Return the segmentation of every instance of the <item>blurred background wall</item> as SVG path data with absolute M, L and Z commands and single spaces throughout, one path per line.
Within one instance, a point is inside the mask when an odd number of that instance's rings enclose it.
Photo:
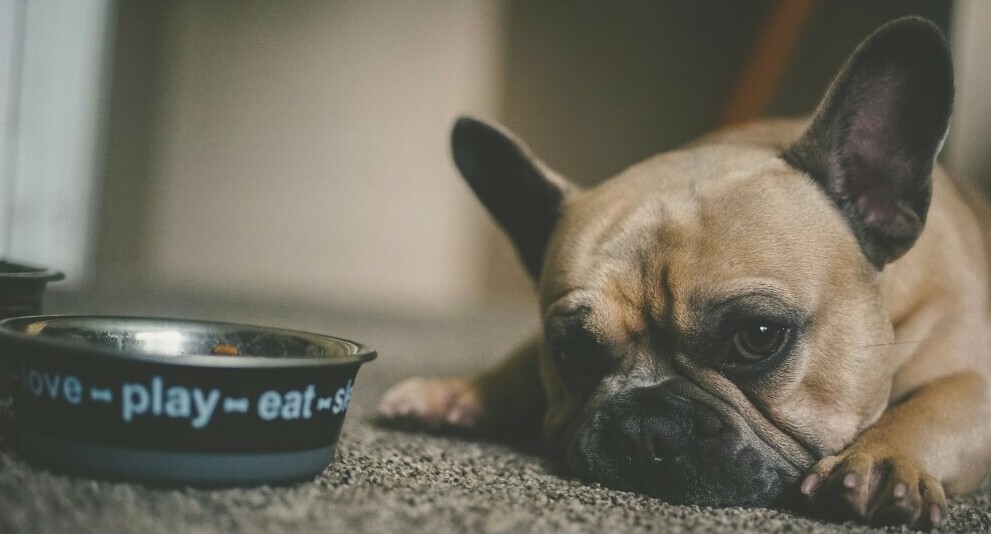
M 115 12 L 113 0 L 81 0 L 67 3 L 59 0 L 0 0 L 0 257 L 9 254 L 59 266 L 79 280 L 93 270 L 94 221 L 101 217 L 99 187 L 103 176 L 102 167 L 109 94 L 106 83 L 110 76 L 111 38 Z
M 116 271 L 99 273 L 98 282 L 110 288 L 120 283 L 135 287 L 178 287 L 191 292 L 374 308 L 398 306 L 404 311 L 423 309 L 433 311 L 468 306 L 480 291 L 477 279 L 481 243 L 475 238 L 482 217 L 447 161 L 447 129 L 458 113 L 467 109 L 493 115 L 501 5 L 481 2 L 204 2 L 190 0 L 174 2 L 121 2 L 121 26 L 133 24 L 147 29 L 118 36 L 117 49 L 145 51 L 132 57 L 118 56 L 117 110 L 142 109 L 140 119 L 125 111 L 116 117 L 113 130 L 110 165 L 127 163 L 109 171 L 100 263 Z M 133 73 L 154 81 L 134 87 Z M 139 154 L 125 144 L 142 142 Z
M 495 118 L 520 134 L 549 165 L 581 184 L 592 184 L 653 153 L 672 148 L 726 121 L 751 72 L 772 73 L 776 81 L 764 96 L 743 106 L 745 113 L 802 114 L 810 112 L 843 59 L 864 36 L 885 21 L 908 13 L 928 17 L 950 33 L 958 58 L 958 107 L 950 144 L 953 165 L 975 180 L 990 177 L 984 141 L 989 138 L 987 49 L 991 12 L 981 0 L 796 1 L 535 1 L 381 0 L 309 2 L 133 0 L 114 3 L 107 34 L 105 93 L 109 101 L 91 135 L 101 164 L 95 215 L 77 223 L 90 237 L 77 272 L 61 290 L 87 294 L 155 297 L 166 294 L 383 312 L 454 314 L 477 307 L 533 308 L 532 291 L 509 246 L 458 178 L 448 155 L 448 128 L 459 113 Z M 761 68 L 761 57 L 781 68 Z M 41 234 L 49 248 L 63 246 Z M 50 262 L 43 252 L 29 260 Z

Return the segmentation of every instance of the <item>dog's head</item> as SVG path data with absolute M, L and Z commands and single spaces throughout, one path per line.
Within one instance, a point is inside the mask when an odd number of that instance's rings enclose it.
M 902 19 L 880 29 L 858 48 L 831 86 L 810 123 L 786 146 L 758 136 L 745 142 L 701 144 L 654 157 L 591 189 L 579 189 L 553 173 L 507 132 L 472 119 L 460 119 L 453 132 L 455 161 L 472 188 L 513 240 L 526 267 L 538 283 L 547 347 L 540 366 L 549 407 L 544 426 L 547 441 L 577 474 L 615 486 L 654 494 L 672 501 L 713 505 L 767 505 L 780 496 L 814 460 L 845 445 L 886 407 L 894 366 L 884 357 L 893 332 L 878 281 L 882 269 L 909 249 L 922 231 L 930 199 L 932 168 L 946 131 L 952 98 L 952 73 L 947 47 L 939 29 L 920 19 Z

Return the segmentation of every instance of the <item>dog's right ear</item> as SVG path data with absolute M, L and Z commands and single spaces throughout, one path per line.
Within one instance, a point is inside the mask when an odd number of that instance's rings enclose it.
M 921 234 L 930 203 L 934 163 L 946 134 L 953 101 L 953 73 L 949 48 L 940 30 L 927 20 L 911 17 L 888 23 L 865 40 L 854 53 L 832 84 L 803 136 L 784 153 L 785 159 L 815 180 L 845 215 L 867 259 L 878 269 L 904 254 Z
M 525 145 L 500 128 L 472 118 L 463 117 L 456 122 L 452 134 L 452 146 L 454 159 L 459 170 L 477 196 L 512 240 L 527 270 L 534 279 L 539 278 L 547 245 L 567 197 L 576 187 L 551 171 L 532 155 Z

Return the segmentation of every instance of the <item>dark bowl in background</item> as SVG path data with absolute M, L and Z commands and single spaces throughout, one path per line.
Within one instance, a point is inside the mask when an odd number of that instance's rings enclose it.
M 40 314 L 42 309 L 42 297 L 47 283 L 65 279 L 63 274 L 44 267 L 4 259 L 0 259 L 0 319 L 21 316 Z
M 132 480 L 172 485 L 225 486 L 289 482 L 314 477 L 332 462 L 359 366 L 375 358 L 374 350 L 344 339 L 298 331 L 239 324 L 156 318 L 81 316 L 15 317 L 0 322 L 0 350 L 13 361 L 13 401 L 15 441 L 18 451 L 28 459 L 57 470 L 101 478 Z
M 64 279 L 64 275 L 60 272 L 32 264 L 0 258 L 0 320 L 13 317 L 32 315 L 38 315 L 42 313 L 43 294 L 48 283 Z M 8 399 L 11 391 L 9 364 L 4 354 L 0 350 L 0 401 Z

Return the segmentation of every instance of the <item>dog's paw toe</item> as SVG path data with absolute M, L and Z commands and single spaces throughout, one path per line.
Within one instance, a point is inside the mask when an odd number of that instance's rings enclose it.
M 946 500 L 941 483 L 923 470 L 915 460 L 895 454 L 875 454 L 855 451 L 836 456 L 826 457 L 815 466 L 802 484 L 801 491 L 811 498 L 817 509 L 828 518 L 836 520 L 854 520 L 876 526 L 908 525 L 917 528 L 930 528 L 939 524 L 946 515 Z
M 378 414 L 381 421 L 391 425 L 428 430 L 451 430 L 472 431 L 477 424 L 481 411 L 478 396 L 466 379 L 452 378 L 410 378 L 392 387 L 383 396 L 378 406 Z

